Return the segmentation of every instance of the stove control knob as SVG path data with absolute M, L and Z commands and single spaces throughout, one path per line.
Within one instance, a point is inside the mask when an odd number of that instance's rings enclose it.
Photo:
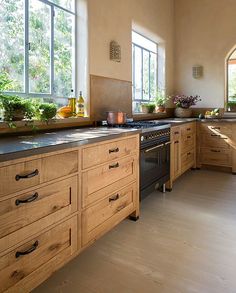
M 144 140 L 144 136 L 141 136 L 141 142 L 145 141 Z

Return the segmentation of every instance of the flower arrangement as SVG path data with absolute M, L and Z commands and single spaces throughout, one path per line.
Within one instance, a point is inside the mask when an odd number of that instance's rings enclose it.
M 177 95 L 173 96 L 173 101 L 176 106 L 182 108 L 187 109 L 194 105 L 196 105 L 198 101 L 201 101 L 200 96 L 197 95 L 193 96 L 180 95 Z

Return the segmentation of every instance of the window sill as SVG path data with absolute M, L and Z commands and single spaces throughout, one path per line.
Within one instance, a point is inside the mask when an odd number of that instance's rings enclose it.
M 160 119 L 169 117 L 168 113 L 166 112 L 162 113 L 160 112 L 158 113 L 133 113 L 133 116 L 134 120 L 145 120 L 156 119 Z
M 75 117 L 77 118 L 52 119 L 47 123 L 42 121 L 36 120 L 32 122 L 24 121 L 17 121 L 13 122 L 16 126 L 16 128 L 11 128 L 6 122 L 2 121 L 0 121 L 0 135 L 3 134 L 25 132 L 32 132 L 33 128 L 32 129 L 33 125 L 38 130 L 45 130 L 56 129 L 72 127 L 79 126 L 87 126 L 92 125 L 92 120 L 91 122 L 90 117 Z

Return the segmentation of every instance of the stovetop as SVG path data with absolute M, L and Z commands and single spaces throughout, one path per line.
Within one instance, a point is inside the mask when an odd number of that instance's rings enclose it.
M 118 125 L 108 125 L 108 127 L 119 128 L 124 128 L 141 129 L 142 131 L 142 133 L 147 132 L 153 131 L 166 129 L 170 128 L 170 124 L 165 122 L 153 121 L 129 121 L 124 124 Z

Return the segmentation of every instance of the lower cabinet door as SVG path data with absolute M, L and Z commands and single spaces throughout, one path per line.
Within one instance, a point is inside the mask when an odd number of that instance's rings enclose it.
M 50 261 L 59 257 L 65 253 L 67 258 L 75 253 L 77 249 L 77 216 L 74 217 L 35 237 L 9 252 L 1 257 L 0 266 L 0 292 L 27 292 L 40 283 L 42 279 L 46 279 L 51 273 L 57 269 L 55 260 L 52 272 L 44 270 L 44 265 Z M 42 277 L 45 272 L 45 278 Z
M 181 159 L 181 173 L 183 173 L 192 167 L 193 167 L 195 159 L 195 150 L 193 149 L 184 154 L 182 154 Z
M 118 191 L 113 193 L 106 197 L 96 204 L 86 209 L 82 214 L 82 244 L 85 245 L 89 242 L 95 240 L 113 227 L 129 215 L 135 210 L 135 201 L 138 194 L 137 190 L 136 183 L 134 183 Z

